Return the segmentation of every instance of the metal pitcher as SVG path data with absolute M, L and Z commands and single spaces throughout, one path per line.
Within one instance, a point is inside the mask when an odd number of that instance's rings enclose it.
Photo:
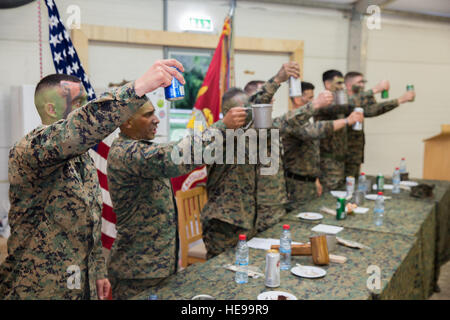
M 333 93 L 334 97 L 334 104 L 337 105 L 343 105 L 348 104 L 348 96 L 345 90 L 338 90 Z
M 254 126 L 257 129 L 264 129 L 271 128 L 272 126 L 272 104 L 254 104 L 256 105 L 252 105 L 252 114 L 253 118 Z

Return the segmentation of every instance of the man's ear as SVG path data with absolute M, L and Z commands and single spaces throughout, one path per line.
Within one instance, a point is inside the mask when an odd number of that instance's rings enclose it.
M 55 108 L 53 103 L 47 102 L 44 106 L 45 113 L 50 117 L 52 118 L 56 118 L 57 117 Z
M 131 129 L 132 127 L 131 119 L 129 119 L 122 125 L 127 129 Z

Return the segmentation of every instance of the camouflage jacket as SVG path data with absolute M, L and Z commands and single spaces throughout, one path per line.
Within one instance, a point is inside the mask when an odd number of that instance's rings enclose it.
M 282 133 L 282 141 L 284 152 L 284 166 L 285 170 L 298 175 L 307 176 L 313 176 L 318 177 L 320 173 L 320 150 L 319 139 L 323 138 L 332 134 L 333 132 L 333 121 L 318 121 L 311 123 L 308 121 L 302 124 L 291 128 Z M 305 113 L 310 119 L 313 115 L 314 111 L 311 105 L 307 105 L 305 109 Z
M 114 141 L 108 154 L 108 174 L 109 190 L 117 218 L 116 228 L 118 233 L 112 248 L 108 271 L 111 276 L 118 279 L 145 279 L 166 277 L 176 272 L 177 254 L 177 241 L 178 223 L 172 196 L 172 190 L 169 178 L 183 175 L 204 164 L 194 162 L 194 145 L 200 145 L 203 153 L 214 130 L 206 129 L 202 135 L 189 135 L 177 142 L 161 144 L 146 140 L 133 140 L 122 133 Z M 175 162 L 172 154 L 177 148 L 184 150 L 191 150 L 190 154 L 184 163 Z M 212 127 L 218 129 L 216 133 L 222 134 L 225 129 L 223 122 L 218 120 Z
M 257 201 L 256 178 L 258 167 L 256 164 L 249 164 L 249 147 L 246 143 L 245 150 L 246 159 L 245 164 L 237 164 L 236 138 L 235 140 L 235 153 L 234 164 L 215 164 L 207 166 L 208 174 L 207 186 L 208 200 L 202 211 L 202 221 L 216 219 L 250 230 L 254 228 L 256 221 L 256 205 Z M 251 104 L 266 103 L 270 103 L 274 94 L 278 90 L 279 86 L 272 78 L 264 84 L 263 88 L 249 99 L 246 107 L 250 107 Z
M 38 127 L 16 143 L 10 151 L 9 163 L 10 203 L 9 219 L 11 226 L 11 235 L 8 241 L 9 256 L 0 267 L 0 298 L 15 299 L 81 299 L 86 298 L 84 290 L 90 288 L 90 298 L 97 298 L 95 280 L 106 278 L 106 265 L 102 254 L 101 235 L 101 198 L 96 169 L 87 151 L 111 133 L 145 103 L 149 99 L 136 96 L 132 82 L 124 86 L 103 94 L 101 97 L 70 113 L 66 120 L 61 120 L 50 125 Z M 80 270 L 80 288 L 76 287 L 77 270 Z M 75 289 L 69 289 L 67 284 L 75 284 Z
M 269 136 L 268 143 L 271 152 L 278 152 L 278 169 L 275 174 L 267 175 L 262 175 L 260 169 L 271 165 L 259 165 L 257 180 L 257 207 L 256 230 L 260 232 L 273 225 L 279 222 L 286 212 L 286 206 L 289 202 L 287 194 L 285 177 L 284 174 L 286 166 L 286 154 L 284 138 L 292 136 L 299 137 L 309 133 L 308 124 L 308 119 L 313 116 L 313 108 L 312 104 L 308 104 L 300 108 L 292 110 L 273 120 L 273 128 L 278 129 L 279 137 L 274 146 L 270 145 L 271 141 Z M 317 153 L 320 151 L 317 146 Z
M 377 103 L 374 97 L 372 90 L 368 90 L 358 95 L 355 95 L 353 100 L 355 107 L 360 107 L 364 109 L 364 116 L 368 118 L 380 115 L 390 111 L 399 106 L 397 99 Z M 357 131 L 349 129 L 347 137 L 347 146 L 348 148 L 345 159 L 346 163 L 351 163 L 360 164 L 364 162 L 364 151 L 365 141 L 364 126 L 362 131 Z
M 347 116 L 353 111 L 355 107 L 362 107 L 364 110 L 364 117 L 373 117 L 389 111 L 398 106 L 397 100 L 393 100 L 381 103 L 370 104 L 371 100 L 373 103 L 373 92 L 370 90 L 360 94 L 354 95 L 349 97 L 349 104 L 337 106 L 333 105 L 329 107 L 319 109 L 316 111 L 314 116 L 316 120 L 332 120 L 345 118 Z M 343 163 L 346 159 L 348 152 L 349 131 L 352 137 L 359 133 L 354 133 L 351 127 L 346 127 L 337 131 L 336 131 L 330 136 L 320 140 L 320 154 L 321 158 L 332 158 Z M 361 144 L 361 134 L 356 143 L 359 147 Z M 362 160 L 361 152 L 354 157 Z
M 208 201 L 202 212 L 202 220 L 217 219 L 245 229 L 261 231 L 274 223 L 278 222 L 285 213 L 285 205 L 288 201 L 282 159 L 278 153 L 279 161 L 278 171 L 271 175 L 261 175 L 261 169 L 270 165 L 238 164 L 213 165 L 208 167 L 208 180 L 207 184 L 208 194 Z M 291 111 L 273 120 L 273 129 L 279 129 L 279 137 L 285 132 L 304 124 L 311 115 L 305 110 L 313 110 L 309 103 L 307 107 Z M 279 86 L 271 79 L 263 86 L 262 90 L 248 100 L 252 103 L 269 103 Z M 270 145 L 271 137 L 267 134 L 269 150 L 282 153 L 282 145 L 276 140 L 280 148 Z M 248 148 L 245 154 L 249 154 Z

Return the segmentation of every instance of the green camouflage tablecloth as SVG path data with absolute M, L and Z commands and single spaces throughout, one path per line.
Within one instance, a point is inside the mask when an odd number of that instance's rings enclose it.
M 436 235 L 437 239 L 436 246 L 436 252 L 437 266 L 440 266 L 449 260 L 450 260 L 450 181 L 429 180 L 419 179 L 410 179 L 413 181 L 434 185 L 433 197 L 429 199 L 420 199 L 420 201 L 434 203 L 436 207 Z M 403 191 L 400 195 L 396 195 L 405 199 L 417 199 L 410 196 L 409 192 Z M 373 183 L 375 183 L 375 177 L 369 176 Z M 389 177 L 386 179 L 387 183 L 391 183 L 391 179 Z M 391 195 L 391 191 L 386 191 L 386 195 Z
M 333 254 L 341 255 L 348 258 L 347 262 L 343 264 L 331 263 L 327 266 L 321 266 L 327 273 L 325 277 L 317 279 L 308 279 L 295 276 L 289 271 L 281 271 L 281 285 L 277 289 L 265 287 L 263 277 L 255 279 L 250 277 L 248 284 L 235 284 L 234 279 L 234 272 L 224 269 L 225 264 L 234 263 L 235 257 L 234 250 L 230 250 L 202 264 L 195 264 L 167 279 L 160 285 L 139 295 L 135 299 L 147 299 L 150 294 L 156 294 L 159 299 L 190 299 L 196 295 L 207 294 L 221 300 L 238 300 L 245 299 L 254 300 L 262 292 L 274 290 L 284 291 L 293 294 L 299 299 L 369 299 L 381 297 L 419 299 L 423 298 L 423 284 L 419 281 L 420 275 L 417 266 L 421 263 L 419 253 L 413 250 L 418 248 L 415 237 L 370 231 L 353 229 L 348 228 L 338 234 L 346 239 L 360 242 L 372 248 L 363 250 L 349 248 L 338 245 Z M 292 237 L 294 241 L 307 242 L 314 233 L 310 230 L 311 226 L 300 222 L 291 222 Z M 249 248 L 250 267 L 256 267 L 264 275 L 266 251 L 262 250 Z M 380 271 L 380 288 L 376 289 L 376 280 L 373 290 L 369 289 L 367 283 L 372 275 L 367 272 L 370 266 L 377 266 Z M 281 232 L 283 223 L 279 223 L 257 236 L 268 238 L 278 238 Z M 292 261 L 292 267 L 297 263 L 304 265 L 313 265 L 311 256 L 293 256 Z M 390 283 L 394 283 L 395 291 L 390 287 Z
M 353 249 L 338 245 L 333 254 L 345 256 L 349 259 L 343 264 L 332 263 L 323 267 L 327 272 L 325 277 L 317 279 L 300 278 L 287 271 L 281 271 L 281 286 L 274 289 L 265 287 L 263 278 L 250 278 L 248 284 L 235 284 L 234 279 L 234 272 L 224 269 L 223 265 L 235 263 L 235 250 L 229 250 L 203 264 L 195 264 L 168 278 L 159 285 L 140 294 L 134 299 L 147 299 L 150 294 L 156 294 L 159 299 L 189 299 L 200 294 L 207 294 L 221 300 L 253 300 L 262 292 L 274 290 L 286 291 L 294 295 L 299 299 L 425 299 L 432 293 L 439 267 L 448 257 L 450 187 L 450 182 L 432 181 L 436 186 L 433 199 L 422 200 L 410 197 L 408 192 L 404 192 L 385 202 L 386 215 L 382 226 L 375 226 L 372 219 L 374 202 L 367 199 L 362 206 L 370 208 L 368 214 L 349 216 L 344 220 L 337 221 L 335 217 L 324 214 L 324 218 L 318 222 L 303 221 L 294 216 L 300 212 L 318 212 L 323 205 L 335 209 L 336 199 L 330 195 L 326 195 L 307 204 L 288 214 L 282 222 L 257 235 L 262 238 L 279 238 L 284 223 L 290 223 L 293 241 L 307 242 L 314 233 L 310 229 L 319 223 L 345 227 L 337 236 L 350 240 L 358 241 L 372 249 Z M 250 249 L 250 266 L 257 268 L 264 275 L 266 251 Z M 292 258 L 292 264 L 313 265 L 311 257 L 297 256 Z M 371 269 L 380 271 L 381 287 L 373 288 L 376 275 L 368 273 Z M 388 191 L 386 195 L 391 196 Z

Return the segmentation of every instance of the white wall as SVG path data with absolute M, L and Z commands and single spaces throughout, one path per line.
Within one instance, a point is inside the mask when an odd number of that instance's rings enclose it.
M 450 123 L 450 110 L 444 103 L 444 98 L 450 66 L 449 41 L 450 28 L 448 24 L 408 22 L 398 19 L 387 19 L 383 17 L 381 30 L 369 32 L 368 45 L 367 77 L 369 86 L 384 78 L 388 78 L 392 83 L 391 97 L 398 96 L 407 83 L 413 83 L 418 91 L 416 102 L 402 107 L 384 116 L 366 121 L 367 141 L 365 170 L 371 173 L 382 172 L 389 175 L 402 156 L 406 155 L 412 176 L 421 177 L 423 153 L 422 139 L 438 133 L 440 123 Z M 235 19 L 235 31 L 237 36 L 304 40 L 304 80 L 314 83 L 318 92 L 322 90 L 321 75 L 324 70 L 332 68 L 346 71 L 349 20 L 342 13 L 331 10 L 309 9 L 295 6 L 264 4 L 252 2 L 238 1 Z M 39 68 L 37 18 L 37 3 L 33 3 L 14 9 L 0 10 L 0 115 L 0 204 L 7 199 L 7 167 L 10 125 L 10 89 L 12 85 L 33 84 L 39 82 Z M 72 4 L 79 5 L 81 10 L 81 23 L 159 30 L 163 30 L 163 2 L 159 0 L 95 0 L 56 0 L 63 22 L 67 19 L 66 8 Z M 104 88 L 111 82 L 135 78 L 154 60 L 162 57 L 162 49 L 158 47 L 110 44 L 92 42 L 90 46 L 89 59 L 89 74 L 94 88 Z M 240 51 L 236 55 L 236 85 L 242 87 L 249 81 L 255 79 L 267 79 L 276 73 L 282 63 L 288 60 L 287 54 L 255 54 Z M 169 0 L 168 5 L 169 12 L 168 27 L 170 31 L 180 31 L 178 21 L 187 11 L 202 12 L 215 20 L 215 31 L 219 32 L 229 8 L 229 0 L 201 1 Z M 48 42 L 47 8 L 42 4 L 43 58 L 43 72 L 47 74 L 54 72 Z M 283 85 L 275 97 L 274 115 L 278 115 L 288 109 L 287 86 Z M 4 205 L 0 205 L 0 212 L 5 212 Z
M 450 123 L 450 107 L 448 103 L 448 76 L 450 72 L 450 24 L 412 21 L 382 17 L 381 30 L 372 30 L 368 32 L 367 62 L 367 71 L 368 87 L 372 86 L 382 79 L 389 79 L 391 84 L 390 98 L 396 98 L 406 91 L 406 84 L 414 84 L 416 91 L 416 102 L 404 104 L 392 111 L 376 118 L 366 119 L 366 159 L 363 170 L 373 174 L 380 172 L 390 176 L 402 157 L 406 157 L 410 177 L 422 177 L 423 169 L 423 155 L 424 147 L 423 140 L 440 132 L 440 125 Z
M 18 8 L 0 10 L 0 75 L 0 140 L 0 216 L 8 211 L 8 175 L 7 171 L 8 151 L 11 146 L 10 139 L 11 124 L 9 120 L 11 99 L 10 94 L 11 86 L 26 84 L 35 84 L 40 80 L 39 61 L 37 3 L 31 3 Z M 66 11 L 69 5 L 77 4 L 81 10 L 81 23 L 128 27 L 145 29 L 162 30 L 163 26 L 163 11 L 162 0 L 135 0 L 131 1 L 107 0 L 56 0 L 62 21 L 66 23 L 68 15 Z M 133 79 L 156 59 L 161 59 L 163 55 L 161 48 L 113 45 L 94 43 L 90 43 L 89 61 L 89 72 L 92 85 L 96 88 L 106 88 L 109 82 L 119 82 L 123 79 Z M 54 69 L 48 42 L 48 18 L 47 9 L 41 0 L 42 26 L 43 75 L 54 73 Z

